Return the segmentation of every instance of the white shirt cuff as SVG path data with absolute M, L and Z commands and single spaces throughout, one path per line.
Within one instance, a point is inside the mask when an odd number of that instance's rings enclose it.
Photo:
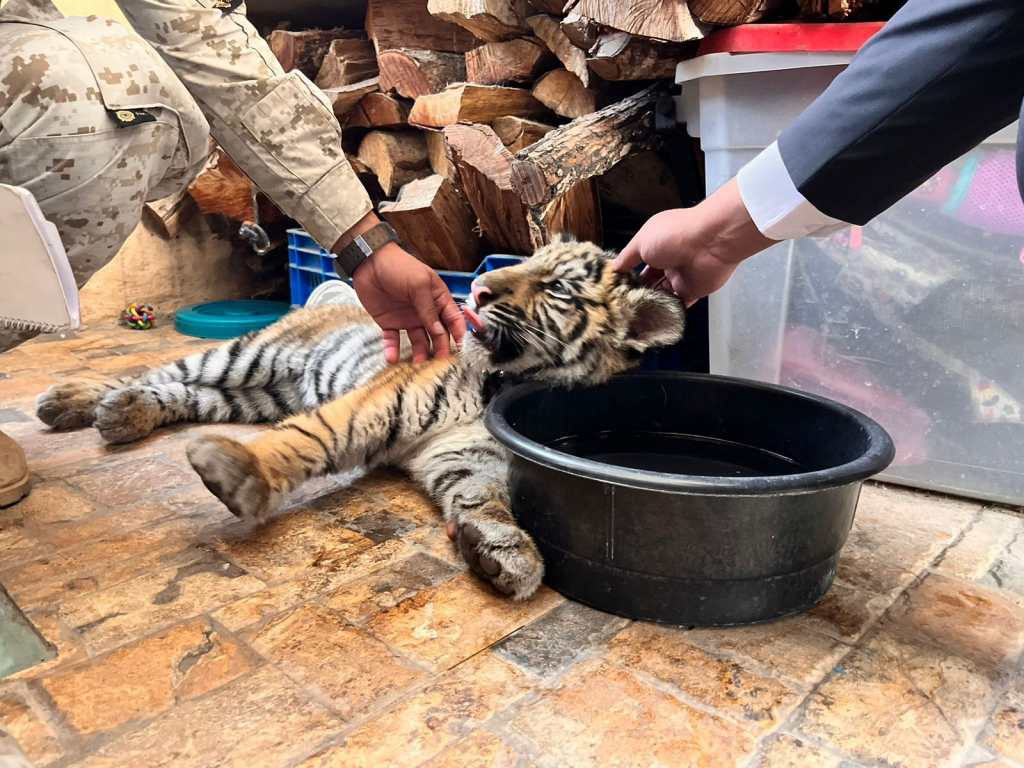
M 737 181 L 742 200 L 755 224 L 764 236 L 776 240 L 785 240 L 808 236 L 817 236 L 829 234 L 848 225 L 821 212 L 798 191 L 783 161 L 776 141 L 741 169 L 737 175 Z

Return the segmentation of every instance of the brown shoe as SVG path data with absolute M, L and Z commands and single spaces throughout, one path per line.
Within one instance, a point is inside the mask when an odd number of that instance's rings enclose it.
M 12 505 L 26 496 L 30 489 L 30 480 L 25 455 L 20 446 L 11 438 L 0 431 L 0 507 Z

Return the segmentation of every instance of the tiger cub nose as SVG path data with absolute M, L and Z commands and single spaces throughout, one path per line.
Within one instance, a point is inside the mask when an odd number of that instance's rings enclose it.
M 494 295 L 491 289 L 479 282 L 479 280 L 474 280 L 471 286 L 471 294 L 475 307 L 479 309 L 492 299 Z

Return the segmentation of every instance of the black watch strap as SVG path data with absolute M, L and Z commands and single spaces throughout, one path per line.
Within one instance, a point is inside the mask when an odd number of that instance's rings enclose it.
M 389 242 L 401 242 L 397 232 L 387 222 L 381 222 L 361 235 L 357 236 L 350 244 L 334 255 L 337 262 L 339 274 L 351 277 L 357 268 L 375 252 Z

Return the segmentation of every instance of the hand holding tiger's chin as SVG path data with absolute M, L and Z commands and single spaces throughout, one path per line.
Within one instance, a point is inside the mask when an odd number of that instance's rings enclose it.
M 51 388 L 39 398 L 38 417 L 58 430 L 95 426 L 109 443 L 139 440 L 161 426 L 178 422 L 281 422 L 245 444 L 225 436 L 203 436 L 190 443 L 187 456 L 205 485 L 238 517 L 260 523 L 275 513 L 286 495 L 311 477 L 388 465 L 405 468 L 439 505 L 448 530 L 471 570 L 502 593 L 521 600 L 535 593 L 543 574 L 543 561 L 533 541 L 517 524 L 508 505 L 506 452 L 485 430 L 481 419 L 496 371 L 562 385 L 593 385 L 635 365 L 647 349 L 676 343 L 682 336 L 683 308 L 674 297 L 638 285 L 633 276 L 616 273 L 609 255 L 592 244 L 558 242 L 542 248 L 525 263 L 484 275 L 474 285 L 475 306 L 468 314 L 477 329 L 456 357 L 387 366 L 381 330 L 360 307 L 333 305 L 296 311 L 262 331 L 152 371 L 135 380 L 107 384 L 68 382 Z

